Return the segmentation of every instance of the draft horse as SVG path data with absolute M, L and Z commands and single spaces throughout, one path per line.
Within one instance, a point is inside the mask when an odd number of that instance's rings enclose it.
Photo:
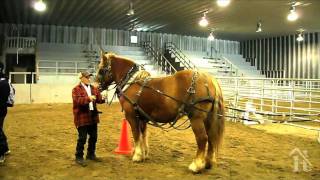
M 205 168 L 210 169 L 212 166 L 222 140 L 224 129 L 224 107 L 221 89 L 217 81 L 207 73 L 190 70 L 183 70 L 169 76 L 157 78 L 152 78 L 144 71 L 139 71 L 139 66 L 130 59 L 116 55 L 112 53 L 106 53 L 102 52 L 100 62 L 97 72 L 96 80 L 100 85 L 102 89 L 107 89 L 111 83 L 116 83 L 116 92 L 127 119 L 131 126 L 135 146 L 132 160 L 136 162 L 144 161 L 148 156 L 147 127 L 147 123 L 159 126 L 159 123 L 174 123 L 182 116 L 187 115 L 189 119 L 198 147 L 195 158 L 189 166 L 190 170 L 196 173 L 199 172 Z M 207 143 L 208 143 L 207 152 L 205 152 Z

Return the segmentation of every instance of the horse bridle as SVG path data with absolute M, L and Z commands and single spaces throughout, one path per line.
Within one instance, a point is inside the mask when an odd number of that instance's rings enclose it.
M 102 91 L 107 89 L 109 85 L 106 84 L 105 79 L 107 76 L 109 80 L 110 79 L 114 79 L 113 78 L 111 70 L 111 60 L 107 60 L 106 66 L 105 64 L 104 67 L 100 69 L 98 74 L 99 74 L 98 78 L 99 82 L 99 86 Z
M 107 77 L 110 79 L 113 79 L 113 76 L 111 70 L 111 60 L 106 59 L 108 60 L 107 62 L 102 69 L 99 70 L 99 72 L 100 76 L 98 77 L 100 89 L 102 90 L 106 90 L 110 85 L 107 85 L 104 80 L 106 76 Z M 116 84 L 116 88 L 121 92 L 122 88 L 123 88 L 134 73 L 138 70 L 139 70 L 138 66 L 134 62 L 134 64 L 129 70 L 123 78 L 122 76 L 122 78 L 118 84 Z

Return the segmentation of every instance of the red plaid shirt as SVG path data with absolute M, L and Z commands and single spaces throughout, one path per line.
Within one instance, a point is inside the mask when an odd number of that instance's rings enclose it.
M 96 96 L 96 100 L 93 104 L 94 108 L 94 112 L 89 110 L 89 106 L 90 100 L 84 87 L 83 87 L 80 82 L 78 85 L 74 87 L 72 91 L 73 105 L 74 123 L 77 128 L 81 126 L 89 125 L 97 123 L 99 123 L 99 117 L 97 111 L 96 103 L 104 103 L 104 100 L 102 100 L 102 97 L 98 89 L 90 85 L 91 89 L 91 94 Z

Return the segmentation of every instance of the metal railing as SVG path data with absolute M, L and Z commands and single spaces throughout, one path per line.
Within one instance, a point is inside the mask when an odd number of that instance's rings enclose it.
M 6 37 L 5 40 L 5 48 L 34 48 L 36 44 L 36 38 L 32 37 Z
M 38 69 L 39 74 L 54 74 L 59 75 L 66 74 L 70 74 L 70 75 L 79 73 L 81 71 L 88 71 L 95 72 L 95 68 L 90 66 L 92 66 L 92 64 L 87 61 L 69 61 L 49 60 L 39 60 Z
M 267 78 L 256 78 L 234 77 L 216 77 L 220 82 L 227 105 L 237 110 L 228 109 L 229 115 L 235 117 L 243 117 L 243 113 L 247 111 L 254 112 L 266 117 L 262 118 L 277 122 L 285 122 L 308 121 L 316 120 L 320 115 L 320 79 L 293 79 L 275 78 L 271 79 Z M 257 118 L 255 117 L 245 117 L 248 118 Z
M 165 45 L 165 49 L 169 51 L 170 54 L 174 55 L 174 56 L 178 62 L 180 62 L 185 68 L 190 69 L 198 69 L 188 57 L 178 48 L 177 48 L 175 44 L 171 42 L 167 42 Z
M 9 82 L 16 84 L 32 84 L 36 83 L 36 81 L 37 73 L 35 72 L 9 72 Z
M 239 76 L 239 68 L 235 65 L 228 59 L 225 57 L 221 56 L 221 59 L 225 62 L 226 66 L 228 66 L 230 69 L 231 76 Z
M 173 65 L 165 58 L 161 52 L 162 51 L 156 50 L 156 49 L 152 47 L 151 42 L 143 42 L 142 45 L 147 55 L 150 56 L 158 67 L 167 74 L 172 74 L 176 72 L 178 72 L 177 71 Z
M 211 44 L 210 48 L 210 52 L 207 52 L 207 57 L 203 57 L 205 58 L 214 59 L 221 59 L 222 55 L 212 44 L 212 42 L 210 42 Z

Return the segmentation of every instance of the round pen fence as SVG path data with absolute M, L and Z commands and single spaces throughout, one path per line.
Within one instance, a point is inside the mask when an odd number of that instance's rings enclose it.
M 227 117 L 234 121 L 238 121 L 239 120 L 249 124 L 280 123 L 312 130 L 317 130 L 320 135 L 320 130 L 315 123 L 319 123 L 320 111 L 320 79 L 305 79 L 257 78 L 235 77 L 218 77 L 223 90 L 227 112 Z M 309 124 L 294 124 L 294 122 L 301 122 L 303 121 L 309 122 Z

